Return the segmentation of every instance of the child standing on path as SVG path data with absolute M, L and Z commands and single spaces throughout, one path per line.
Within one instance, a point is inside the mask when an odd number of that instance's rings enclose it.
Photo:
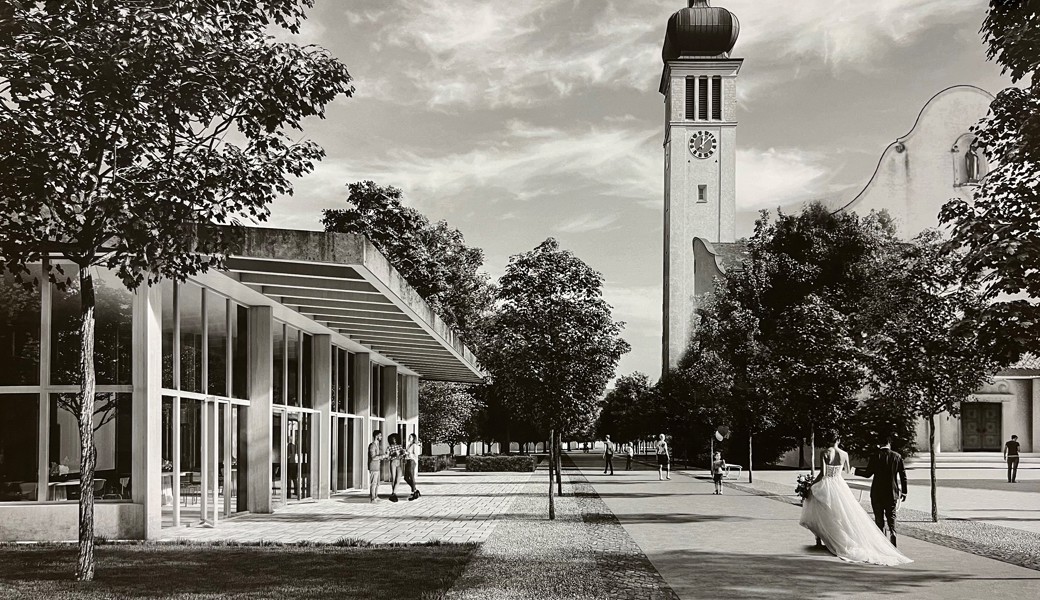
M 661 433 L 656 444 L 656 453 L 658 462 L 659 480 L 670 479 L 670 454 L 665 434 Z
M 720 496 L 723 492 L 722 482 L 723 474 L 726 464 L 722 457 L 720 452 L 715 452 L 713 460 L 711 464 L 711 472 L 715 487 L 715 494 Z

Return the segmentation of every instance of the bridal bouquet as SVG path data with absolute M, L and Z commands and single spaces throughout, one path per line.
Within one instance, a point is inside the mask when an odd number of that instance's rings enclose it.
M 797 476 L 795 493 L 803 500 L 809 497 L 814 479 L 810 474 L 802 474 Z

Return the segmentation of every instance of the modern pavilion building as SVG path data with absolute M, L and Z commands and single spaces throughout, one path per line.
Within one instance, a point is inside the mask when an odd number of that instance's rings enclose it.
M 229 259 L 226 270 L 204 273 L 178 285 L 168 281 L 130 293 L 112 273 L 100 268 L 96 274 L 97 465 L 95 478 L 96 534 L 114 539 L 152 539 L 167 527 L 214 525 L 237 512 L 268 513 L 290 503 L 366 486 L 364 452 L 374 429 L 405 434 L 417 432 L 419 379 L 478 382 L 483 376 L 473 356 L 366 238 L 353 235 L 267 229 L 247 229 L 241 251 Z M 43 284 L 28 292 L 7 275 L 0 277 L 0 541 L 77 539 L 80 452 L 76 418 L 65 406 L 78 391 L 79 290 Z M 76 281 L 75 265 L 65 264 L 64 272 Z

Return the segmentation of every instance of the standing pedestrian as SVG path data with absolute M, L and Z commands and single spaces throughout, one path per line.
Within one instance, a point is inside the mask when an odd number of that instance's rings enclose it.
M 719 495 L 723 494 L 723 490 L 722 481 L 724 472 L 726 467 L 726 463 L 722 458 L 721 452 L 715 452 L 713 460 L 711 464 L 711 473 L 715 488 L 714 494 Z
M 605 436 L 603 457 L 605 462 L 604 467 L 604 474 L 606 474 L 609 467 L 610 475 L 614 474 L 613 464 L 612 462 L 614 451 L 614 446 L 609 435 Z
M 404 476 L 411 489 L 411 493 L 409 497 L 409 501 L 417 499 L 422 495 L 417 487 L 417 477 L 419 456 L 421 455 L 421 445 L 415 433 L 409 435 L 407 447 L 405 449 L 405 469 Z
M 379 501 L 378 494 L 378 489 L 380 484 L 381 470 L 381 461 L 385 456 L 380 445 L 384 436 L 380 430 L 373 430 L 373 440 L 368 447 L 368 461 L 370 492 L 370 502 L 375 503 Z
M 1009 483 L 1016 483 L 1017 475 L 1017 471 L 1020 459 L 1019 454 L 1019 450 L 1020 446 L 1017 435 L 1012 435 L 1010 441 L 1006 442 L 1003 451 L 1004 459 L 1007 463 L 1008 468 L 1007 475 Z
M 656 444 L 656 452 L 659 470 L 659 480 L 670 479 L 670 453 L 665 434 L 661 433 Z
M 633 453 L 634 451 L 632 443 L 626 443 L 624 447 L 626 456 L 626 470 L 631 470 L 633 459 Z
M 402 458 L 405 454 L 405 450 L 401 443 L 400 435 L 396 433 L 392 433 L 387 438 L 388 445 L 386 451 L 386 456 L 389 461 L 390 471 L 391 494 L 388 499 L 392 502 L 397 502 L 396 488 L 400 481 L 402 464 L 401 465 Z

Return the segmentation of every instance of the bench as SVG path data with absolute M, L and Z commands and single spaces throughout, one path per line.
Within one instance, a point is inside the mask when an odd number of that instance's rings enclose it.
M 738 464 L 727 463 L 723 471 L 723 479 L 730 479 L 739 480 L 740 476 L 742 472 L 742 466 Z M 736 469 L 737 472 L 735 476 L 731 473 L 731 469 Z

